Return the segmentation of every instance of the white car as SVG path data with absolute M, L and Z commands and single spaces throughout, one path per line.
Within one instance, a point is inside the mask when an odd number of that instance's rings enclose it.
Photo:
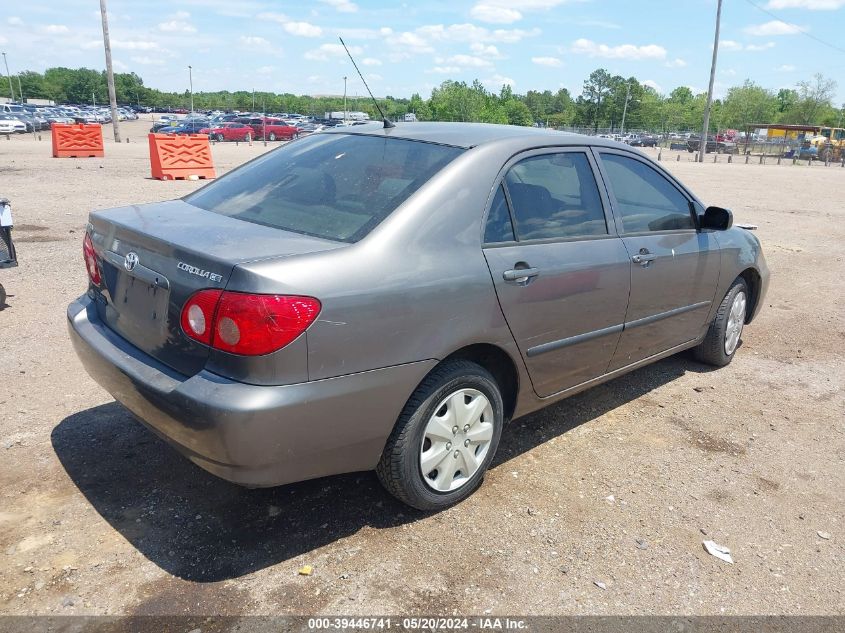
M 26 131 L 26 126 L 23 122 L 16 119 L 0 119 L 0 134 L 25 133 Z

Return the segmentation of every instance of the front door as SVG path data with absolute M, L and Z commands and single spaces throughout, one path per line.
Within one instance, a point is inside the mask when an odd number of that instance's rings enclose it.
M 618 230 L 630 259 L 631 290 L 624 330 L 609 369 L 613 370 L 633 363 L 695 339 L 702 331 L 714 297 L 720 268 L 720 255 L 717 242 L 710 233 L 697 231 L 691 200 L 668 178 L 645 161 L 631 154 L 600 151 L 602 171 L 611 199 Z
M 626 249 L 613 230 L 593 172 L 594 160 L 587 150 L 534 152 L 511 163 L 496 191 L 487 217 L 484 251 L 502 310 L 525 361 L 535 392 L 543 398 L 605 373 L 618 343 L 627 306 L 630 280 L 630 263 Z

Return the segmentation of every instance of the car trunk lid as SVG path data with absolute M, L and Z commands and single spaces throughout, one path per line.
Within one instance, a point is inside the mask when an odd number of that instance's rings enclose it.
M 192 375 L 202 369 L 210 353 L 207 347 L 189 338 L 181 331 L 180 318 L 182 307 L 192 294 L 201 288 L 225 288 L 234 267 L 244 262 L 323 251 L 345 246 L 340 243 L 280 230 L 206 211 L 180 200 L 126 207 L 95 212 L 90 215 L 92 238 L 103 270 L 98 313 L 105 324 L 136 347 L 184 375 Z

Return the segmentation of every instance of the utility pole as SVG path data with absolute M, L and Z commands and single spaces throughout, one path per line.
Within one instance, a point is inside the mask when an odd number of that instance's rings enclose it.
M 6 52 L 2 52 L 3 57 L 6 70 L 9 83 L 11 101 L 14 102 L 14 97 L 13 86 L 11 76 L 9 72 L 8 62 L 7 61 Z
M 117 112 L 116 94 L 112 62 L 108 23 L 106 4 L 106 0 L 100 0 L 100 5 L 106 66 L 108 89 L 112 122 L 115 142 L 120 144 L 119 118 Z
M 193 97 L 192 82 L 192 66 L 188 64 L 189 76 L 189 80 L 190 102 L 190 115 L 193 115 L 194 111 Z
M 713 50 L 710 76 L 708 92 L 704 115 L 703 125 L 699 149 L 698 162 L 703 163 L 705 155 L 709 128 L 709 121 L 713 98 L 713 94 L 718 52 L 722 0 L 718 0 L 717 7 L 716 21 Z
M 17 77 L 18 84 L 19 90 L 18 96 L 21 103 L 24 103 L 24 99 L 22 91 L 20 76 L 20 73 Z
M 346 121 L 347 117 L 347 76 L 343 76 L 344 82 L 344 122 Z
M 252 95 L 252 111 L 255 112 L 255 88 L 253 88 Z
M 620 133 L 624 134 L 626 116 L 627 112 L 628 103 L 630 99 L 630 81 L 626 83 L 626 96 L 623 111 Z

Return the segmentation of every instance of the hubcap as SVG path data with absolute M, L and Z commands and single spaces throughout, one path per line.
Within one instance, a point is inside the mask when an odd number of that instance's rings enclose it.
M 458 489 L 473 477 L 487 456 L 493 435 L 493 412 L 492 405 L 484 394 L 477 390 L 466 388 L 454 392 L 442 400 L 425 427 L 420 454 L 420 468 L 425 482 L 432 489 L 439 492 L 449 492 Z
M 744 292 L 739 292 L 734 299 L 729 312 L 726 330 L 724 347 L 726 355 L 731 355 L 735 351 L 740 339 L 744 323 L 746 311 L 746 297 Z

